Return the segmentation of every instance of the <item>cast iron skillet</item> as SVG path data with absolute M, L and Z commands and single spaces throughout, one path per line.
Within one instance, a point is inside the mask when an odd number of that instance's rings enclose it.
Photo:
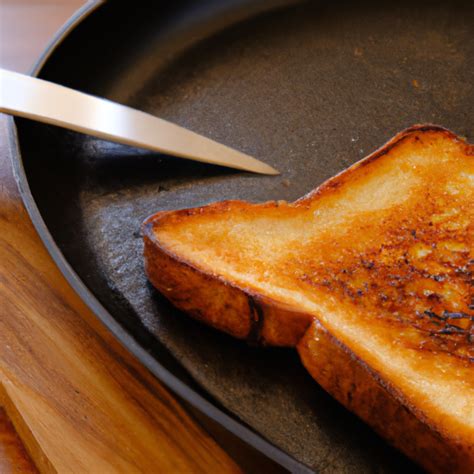
M 283 171 L 280 177 L 264 177 L 170 158 L 113 144 L 49 126 L 18 119 L 11 129 L 11 149 L 17 179 L 30 215 L 50 253 L 76 291 L 125 346 L 176 393 L 253 446 L 292 471 L 349 472 L 408 472 L 416 468 L 332 399 L 308 376 L 293 351 L 250 347 L 199 324 L 172 308 L 147 282 L 142 269 L 140 225 L 144 218 L 158 210 L 197 206 L 216 200 L 240 198 L 255 201 L 297 198 L 379 146 L 398 131 L 415 123 L 435 122 L 473 139 L 473 2 L 346 2 L 222 1 L 162 2 L 132 8 L 126 2 L 111 2 L 96 9 L 90 4 L 60 33 L 33 72 L 41 77 L 149 111 L 258 157 Z

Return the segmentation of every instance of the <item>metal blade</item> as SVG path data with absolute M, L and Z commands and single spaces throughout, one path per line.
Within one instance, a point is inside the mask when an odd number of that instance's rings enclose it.
M 141 111 L 36 78 L 5 70 L 0 68 L 0 111 L 55 125 L 119 143 L 147 149 L 193 160 L 264 174 L 280 174 L 275 169 L 257 159 L 174 124 Z

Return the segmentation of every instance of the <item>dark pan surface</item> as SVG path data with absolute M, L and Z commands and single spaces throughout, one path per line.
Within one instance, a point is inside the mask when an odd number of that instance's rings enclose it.
M 72 32 L 42 68 L 41 77 L 128 104 L 163 117 L 260 158 L 282 171 L 281 177 L 263 177 L 151 154 L 21 119 L 17 121 L 20 147 L 26 174 L 36 203 L 55 241 L 75 271 L 121 326 L 166 367 L 292 457 L 320 472 L 385 472 L 416 471 L 415 467 L 327 395 L 304 371 L 294 351 L 253 348 L 201 325 L 173 309 L 147 282 L 143 273 L 140 225 L 144 218 L 159 210 L 196 206 L 217 200 L 240 198 L 253 201 L 276 199 L 294 200 L 381 145 L 395 133 L 415 123 L 437 123 L 473 140 L 474 134 L 474 52 L 473 29 L 474 7 L 472 2 L 362 2 L 302 3 L 261 13 L 262 2 L 215 2 L 203 3 L 178 2 L 131 9 L 114 2 L 102 7 Z

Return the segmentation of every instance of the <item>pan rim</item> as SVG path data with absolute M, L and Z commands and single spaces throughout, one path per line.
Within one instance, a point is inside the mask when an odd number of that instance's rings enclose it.
M 9 155 L 15 180 L 29 216 L 41 240 L 55 263 L 72 288 L 91 311 L 125 348 L 143 364 L 155 377 L 174 393 L 239 438 L 291 472 L 302 473 L 310 473 L 315 471 L 292 457 L 238 420 L 225 413 L 211 402 L 199 394 L 167 369 L 142 347 L 138 341 L 116 321 L 112 315 L 99 301 L 81 279 L 67 260 L 49 231 L 32 194 L 23 164 L 23 158 L 20 151 L 17 128 L 13 117 L 8 116 L 6 121 L 7 135 L 7 151 Z M 53 37 L 30 71 L 29 75 L 38 76 L 50 57 L 73 30 L 100 7 L 105 4 L 107 0 L 90 0 L 71 16 L 60 28 Z

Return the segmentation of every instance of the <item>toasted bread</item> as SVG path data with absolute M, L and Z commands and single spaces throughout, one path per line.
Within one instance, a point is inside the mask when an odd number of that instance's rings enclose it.
M 386 145 L 294 203 L 278 202 L 255 204 L 239 201 L 220 202 L 199 208 L 157 213 L 144 221 L 145 267 L 151 283 L 177 306 L 202 321 L 233 336 L 256 343 L 297 347 L 302 361 L 315 380 L 344 405 L 367 422 L 387 440 L 432 472 L 474 472 L 474 457 L 474 148 L 443 128 L 428 125 L 413 127 L 395 136 Z

